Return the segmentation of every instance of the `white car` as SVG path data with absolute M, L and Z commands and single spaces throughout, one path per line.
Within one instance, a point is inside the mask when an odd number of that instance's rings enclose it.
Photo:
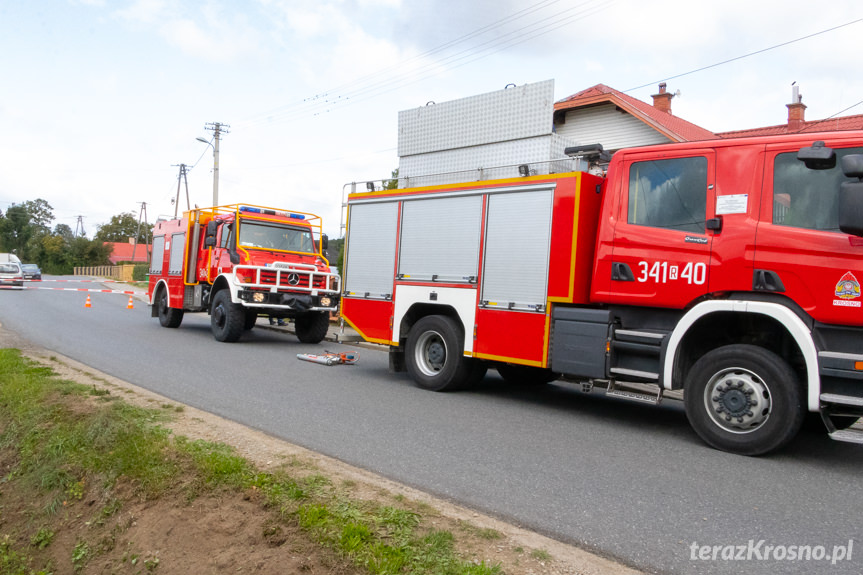
M 24 282 L 23 272 L 20 263 L 10 262 L 0 263 L 0 287 L 13 286 L 23 287 Z

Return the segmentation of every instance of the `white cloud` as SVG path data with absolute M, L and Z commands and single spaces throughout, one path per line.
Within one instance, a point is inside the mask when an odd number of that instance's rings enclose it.
M 630 94 L 648 102 L 659 80 L 853 20 L 855 1 L 834 2 L 829 10 L 815 10 L 802 0 L 779 3 L 732 0 L 721 2 L 606 0 L 559 0 L 495 28 L 497 21 L 537 6 L 537 0 L 432 0 L 424 3 L 389 0 L 128 0 L 123 3 L 73 0 L 50 12 L 26 7 L 15 21 L 0 21 L 0 49 L 19 56 L 0 61 L 0 121 L 4 136 L 0 143 L 0 205 L 43 197 L 64 217 L 85 215 L 89 231 L 115 214 L 139 209 L 138 202 L 147 201 L 150 215 L 174 213 L 170 201 L 176 193 L 177 164 L 200 162 L 188 175 L 192 203 L 210 203 L 212 155 L 195 137 L 208 135 L 203 124 L 220 120 L 233 126 L 222 142 L 221 191 L 225 201 L 249 201 L 321 213 L 330 234 L 337 232 L 342 185 L 348 181 L 386 177 L 396 165 L 397 115 L 400 110 L 499 89 L 511 81 L 517 84 L 555 78 L 558 98 L 600 83 L 622 90 L 648 83 Z M 860 24 L 667 82 L 670 90 L 684 93 L 672 103 L 675 114 L 712 130 L 730 130 L 785 122 L 791 81 L 798 80 L 810 120 L 827 116 L 863 98 L 863 84 L 848 68 L 863 29 Z M 590 9 L 567 25 L 516 45 L 486 51 L 479 45 L 576 6 Z M 445 44 L 491 25 L 490 30 L 460 44 Z
M 164 14 L 166 10 L 166 2 L 163 0 L 135 0 L 130 6 L 124 9 L 116 11 L 115 15 L 124 20 L 146 24 L 149 24 L 158 21 Z

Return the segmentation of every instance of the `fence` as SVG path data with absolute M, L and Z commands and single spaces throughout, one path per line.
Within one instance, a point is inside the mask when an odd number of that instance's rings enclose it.
M 107 266 L 74 267 L 74 275 L 80 275 L 104 277 L 114 279 L 120 281 L 133 281 L 133 273 L 135 268 L 135 264 L 125 264 L 127 265 Z

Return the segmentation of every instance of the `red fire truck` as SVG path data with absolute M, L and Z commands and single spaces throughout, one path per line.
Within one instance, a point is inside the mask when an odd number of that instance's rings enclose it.
M 211 330 L 216 340 L 224 342 L 237 341 L 243 332 L 252 329 L 259 314 L 275 318 L 293 318 L 299 341 L 310 343 L 320 342 L 327 333 L 330 313 L 338 310 L 340 286 L 339 274 L 332 272 L 324 255 L 328 238 L 322 234 L 320 217 L 310 214 L 244 204 L 190 210 L 178 219 L 157 222 L 154 229 L 153 254 L 150 270 L 149 289 L 152 317 L 158 317 L 162 327 L 176 328 L 180 326 L 185 312 L 208 312 L 211 317 Z
M 389 345 L 391 369 L 408 372 L 421 388 L 450 391 L 479 381 L 492 367 L 508 382 L 543 383 L 560 378 L 580 384 L 585 391 L 603 387 L 608 395 L 654 403 L 673 390 L 682 390 L 687 418 L 701 438 L 718 449 L 755 456 L 778 448 L 796 436 L 807 412 L 820 415 L 833 439 L 863 443 L 863 432 L 848 428 L 863 412 L 863 312 L 859 281 L 863 274 L 863 132 L 852 131 L 658 145 L 617 151 L 610 160 L 597 149 L 566 151 L 591 162 L 592 170 L 538 176 L 527 164 L 519 170 L 524 177 L 349 194 L 343 317 L 368 341 Z

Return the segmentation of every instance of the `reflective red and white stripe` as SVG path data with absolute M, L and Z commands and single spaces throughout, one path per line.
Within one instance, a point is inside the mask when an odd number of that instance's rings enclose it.
M 29 290 L 44 290 L 67 291 L 85 292 L 108 293 L 116 293 L 130 295 L 147 295 L 142 293 L 129 290 L 117 290 L 78 288 L 60 288 L 42 287 L 20 286 L 0 286 L 0 289 L 15 289 L 20 290 L 24 289 Z

